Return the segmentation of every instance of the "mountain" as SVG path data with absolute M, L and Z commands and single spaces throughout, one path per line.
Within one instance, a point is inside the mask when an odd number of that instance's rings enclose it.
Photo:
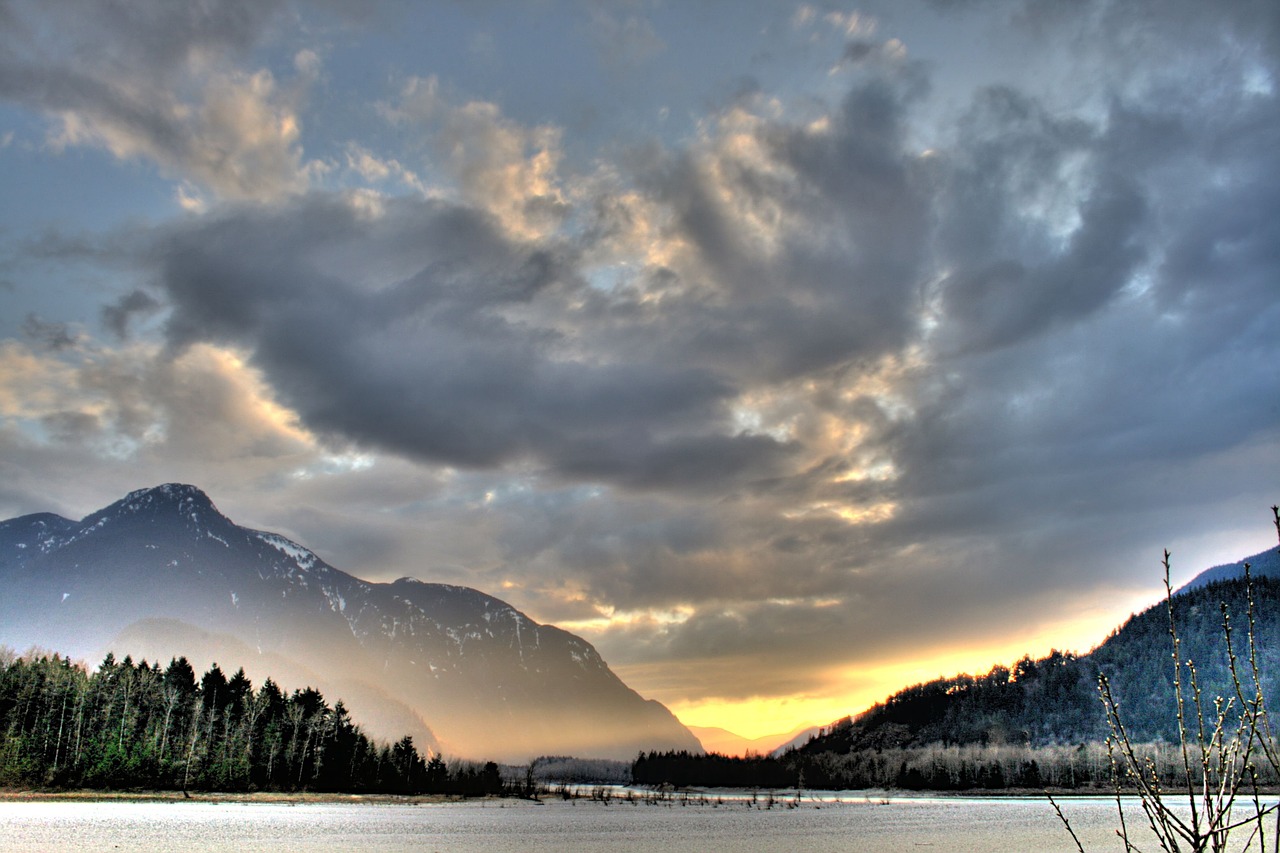
M 811 726 L 797 730 L 790 739 L 776 746 L 771 750 L 770 754 L 776 757 L 803 746 L 824 731 L 824 726 Z
M 589 643 L 554 626 L 538 624 L 506 603 L 474 589 L 403 578 L 393 583 L 370 583 L 332 567 L 309 550 L 277 534 L 240 527 L 220 513 L 206 494 L 192 486 L 172 484 L 136 491 L 78 522 L 43 512 L 0 523 L 0 643 L 21 649 L 35 645 L 92 660 L 107 650 L 162 661 L 183 653 L 198 666 L 216 659 L 230 666 L 242 665 L 257 681 L 268 675 L 284 685 L 311 685 L 345 704 L 373 735 L 389 738 L 411 733 L 419 744 L 460 756 L 522 762 L 542 753 L 629 759 L 642 749 L 699 749 L 698 742 L 661 703 L 644 699 L 619 680 Z
M 798 750 L 805 755 L 842 754 L 943 743 L 950 745 L 1022 743 L 1038 746 L 1103 741 L 1108 732 L 1097 688 L 1098 675 L 1105 672 L 1122 710 L 1125 726 L 1134 741 L 1178 742 L 1176 708 L 1172 682 L 1171 642 L 1167 604 L 1163 601 L 1131 617 L 1092 652 L 1082 656 L 1055 651 L 1039 661 L 1026 657 L 1012 668 L 997 665 L 984 675 L 961 675 L 907 687 L 856 717 L 837 721 Z M 1235 697 L 1223 627 L 1223 607 L 1230 615 L 1237 658 L 1248 658 L 1246 634 L 1250 592 L 1242 577 L 1212 569 L 1206 582 L 1188 584 L 1171 599 L 1182 659 L 1194 661 L 1207 715 L 1213 715 L 1213 697 Z M 1254 639 L 1267 707 L 1280 709 L 1280 679 L 1275 674 L 1280 663 L 1280 579 L 1265 571 L 1253 581 Z M 1266 562 L 1255 556 L 1250 565 Z
M 1212 567 L 1198 574 L 1181 589 L 1184 591 L 1230 579 L 1243 577 L 1245 563 L 1249 563 L 1251 575 L 1256 578 L 1261 577 L 1280 578 L 1280 549 L 1269 549 L 1262 552 L 1235 562 Z
M 774 754 L 787 746 L 805 742 L 810 736 L 818 731 L 818 727 L 807 727 L 787 732 L 751 738 L 747 738 L 725 729 L 717 727 L 703 727 L 689 726 L 689 730 L 697 737 L 706 751 L 728 756 L 763 755 Z

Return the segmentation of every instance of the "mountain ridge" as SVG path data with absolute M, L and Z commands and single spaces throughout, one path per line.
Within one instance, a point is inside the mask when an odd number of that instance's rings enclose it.
M 1252 577 L 1280 577 L 1280 549 L 1272 548 L 1230 563 L 1221 564 L 1202 571 L 1180 588 L 1179 592 L 1197 588 L 1211 583 L 1243 577 L 1245 563 L 1249 565 Z
M 1170 602 L 1161 601 L 1130 617 L 1089 653 L 1081 655 L 1055 650 L 1039 660 L 1026 656 L 1011 668 L 996 664 L 987 674 L 962 674 L 906 687 L 858 715 L 835 721 L 798 750 L 809 755 L 928 746 L 1006 743 L 1045 746 L 1104 741 L 1108 731 L 1096 680 L 1104 673 L 1124 711 L 1126 729 L 1135 741 L 1178 742 L 1176 706 L 1172 683 L 1169 605 L 1178 634 L 1180 660 L 1195 662 L 1200 688 L 1212 712 L 1212 696 L 1235 697 L 1222 623 L 1224 608 L 1237 628 L 1236 643 L 1244 642 L 1240 626 L 1252 609 L 1252 629 L 1261 672 L 1261 687 L 1267 707 L 1280 708 L 1280 680 L 1273 672 L 1280 659 L 1280 578 L 1263 573 L 1247 585 L 1243 577 L 1224 573 L 1200 583 L 1192 582 L 1174 593 Z M 1198 579 L 1224 566 L 1196 575 Z M 1249 558 L 1224 567 L 1241 566 Z
M 810 735 L 817 733 L 820 727 L 808 726 L 799 727 L 787 732 L 749 738 L 720 727 L 688 726 L 690 730 L 699 740 L 708 752 L 731 756 L 764 755 L 778 754 L 791 746 L 808 739 Z
M 182 633 L 188 648 L 170 651 L 201 659 L 199 632 L 232 638 L 257 653 L 295 662 L 300 671 L 322 672 L 335 682 L 366 683 L 373 695 L 385 695 L 421 717 L 419 732 L 434 731 L 442 748 L 463 754 L 519 761 L 550 753 L 627 759 L 650 744 L 700 750 L 699 742 L 661 704 L 642 698 L 617 678 L 589 642 L 553 626 L 539 624 L 504 601 L 477 590 L 405 577 L 390 583 L 369 582 L 335 568 L 303 546 L 283 536 L 236 525 L 196 486 L 172 483 L 134 491 L 77 522 L 44 512 L 0 522 L 0 583 L 23 592 L 0 601 L 0 642 L 21 646 L 36 644 L 83 656 L 100 652 L 123 635 L 137 647 L 151 645 L 147 635 L 164 619 L 191 627 Z

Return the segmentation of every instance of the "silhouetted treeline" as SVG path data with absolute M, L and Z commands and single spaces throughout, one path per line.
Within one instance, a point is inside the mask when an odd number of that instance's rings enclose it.
M 1108 755 L 1101 743 L 1076 747 L 942 746 L 862 750 L 845 754 L 826 752 L 811 754 L 792 751 L 778 757 L 727 757 L 715 754 L 651 753 L 640 755 L 632 767 L 636 784 L 706 787 L 845 790 L 862 789 L 958 790 L 1055 787 L 1070 788 L 1102 787 L 1110 783 Z M 1178 759 L 1180 754 L 1152 754 L 1161 761 Z
M 426 762 L 408 735 L 393 744 L 374 742 L 355 724 L 341 701 L 332 706 L 312 687 L 287 694 L 269 678 L 256 690 L 241 668 L 228 678 L 216 663 L 198 678 L 186 658 L 172 659 L 166 667 L 107 656 L 94 673 L 56 654 L 24 658 L 0 653 L 0 785 L 19 787 L 249 791 L 317 791 L 381 793 L 451 793 L 474 795 L 503 792 L 497 764 L 448 766 L 438 755 Z
M 1011 669 L 998 665 L 985 675 L 946 678 L 906 688 L 852 720 L 843 721 L 800 748 L 805 753 L 833 752 L 843 754 L 870 749 L 917 747 L 938 743 L 945 745 L 1025 744 L 1035 746 L 1070 745 L 1104 740 L 1108 731 L 1097 689 L 1098 674 L 1104 671 L 1125 710 L 1125 726 L 1134 742 L 1177 741 L 1177 718 L 1173 690 L 1172 649 L 1166 605 L 1163 601 L 1128 620 L 1091 654 L 1081 657 L 1056 651 L 1038 661 L 1026 656 Z M 1229 668 L 1223 621 L 1224 608 L 1232 621 L 1237 657 L 1248 655 L 1247 586 L 1241 579 L 1216 583 L 1176 595 L 1172 603 L 1182 659 L 1195 661 L 1197 680 L 1206 699 L 1236 696 Z M 1264 678 L 1263 693 L 1268 707 L 1280 707 L 1280 681 L 1272 674 L 1280 668 L 1280 580 L 1255 577 L 1253 636 Z M 1254 687 L 1244 684 L 1248 696 Z
M 961 675 L 910 686 L 864 712 L 857 720 L 843 720 L 799 748 L 808 754 L 917 747 L 937 743 L 948 745 L 982 745 L 1025 744 L 1043 746 L 1105 740 L 1105 719 L 1097 690 L 1097 665 L 1093 660 L 1055 651 L 1040 661 L 1025 657 L 1012 668 L 998 665 L 984 675 Z
M 1123 709 L 1126 731 L 1158 767 L 1175 774 L 1181 764 L 1177 730 L 1177 714 L 1173 691 L 1172 647 L 1165 601 L 1129 619 L 1089 656 L 1054 651 L 1038 661 L 1026 656 L 1011 668 L 997 665 L 984 675 L 961 675 L 907 687 L 857 717 L 838 722 L 802 746 L 780 757 L 732 758 L 673 753 L 641 755 L 632 766 L 638 784 L 689 786 L 834 789 L 889 788 L 948 790 L 1111 786 L 1111 767 L 1103 746 L 1109 730 L 1098 691 L 1098 675 L 1105 672 Z M 1195 662 L 1197 682 L 1210 709 L 1215 697 L 1236 698 L 1224 632 L 1224 612 L 1230 617 L 1237 658 L 1249 655 L 1248 590 L 1243 580 L 1229 580 L 1194 589 L 1173 597 L 1173 616 L 1179 633 L 1181 659 Z M 1255 577 L 1253 635 L 1266 707 L 1280 707 L 1280 581 Z M 1254 685 L 1241 684 L 1243 696 L 1253 698 Z
M 868 749 L 842 754 L 832 752 L 806 753 L 791 751 L 779 757 L 732 758 L 719 755 L 694 755 L 682 752 L 641 754 L 633 764 L 634 783 L 654 786 L 823 790 L 894 789 L 952 791 L 1055 788 L 1107 792 L 1113 790 L 1111 759 L 1101 741 L 1070 746 L 948 745 L 937 744 L 905 748 Z M 1183 766 L 1180 746 L 1168 742 L 1139 745 L 1138 752 L 1164 778 L 1176 778 Z M 1267 786 L 1279 783 L 1268 767 L 1260 767 L 1259 782 Z
M 657 786 L 667 784 L 676 786 L 766 788 L 782 788 L 795 786 L 797 777 L 794 767 L 776 758 L 755 756 L 735 757 L 713 753 L 699 754 L 681 751 L 664 753 L 652 752 L 640 754 L 632 765 L 633 784 Z
M 525 770 L 527 776 L 531 776 L 534 782 L 545 784 L 583 784 L 590 783 L 627 784 L 632 781 L 630 762 L 605 759 L 596 759 L 565 756 L 542 756 L 533 760 Z M 526 787 L 530 786 L 526 778 Z

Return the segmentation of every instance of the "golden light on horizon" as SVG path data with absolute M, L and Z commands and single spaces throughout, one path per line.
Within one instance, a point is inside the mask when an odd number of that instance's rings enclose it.
M 827 688 L 821 692 L 768 697 L 759 696 L 742 699 L 702 699 L 665 701 L 672 712 L 687 726 L 722 728 L 746 738 L 785 734 L 810 726 L 822 726 L 859 713 L 910 685 L 963 674 L 984 675 L 995 665 L 1011 666 L 1024 656 L 1041 659 L 1055 649 L 1084 655 L 1100 644 L 1130 614 L 1151 605 L 1158 596 L 1151 590 L 1126 589 L 1097 597 L 1098 604 L 1087 606 L 1074 616 L 1041 624 L 1032 632 L 974 643 L 915 650 L 912 654 L 832 668 L 822 680 Z
M 698 727 L 721 728 L 748 739 L 789 733 L 812 725 L 824 725 L 849 714 L 843 697 L 828 697 L 824 699 L 814 699 L 803 697 L 785 697 L 783 698 L 756 698 L 732 701 L 712 700 L 670 704 L 670 709 L 684 725 Z

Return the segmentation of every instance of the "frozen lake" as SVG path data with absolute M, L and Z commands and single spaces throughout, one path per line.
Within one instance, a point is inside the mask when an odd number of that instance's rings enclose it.
M 62 801 L 0 801 L 0 853 L 129 851 L 187 853 L 192 850 L 249 853 L 272 851 L 378 851 L 436 851 L 442 853 L 539 853 L 543 851 L 734 851 L 738 853 L 776 853 L 781 850 L 874 853 L 908 853 L 912 851 L 982 851 L 986 853 L 1076 850 L 1047 801 L 1037 798 L 855 798 L 845 793 L 840 801 L 807 799 L 793 809 L 738 800 L 718 803 L 696 805 L 547 800 L 544 804 L 495 800 L 439 804 Z M 1105 798 L 1067 799 L 1062 806 L 1088 849 L 1117 849 L 1114 802 Z

